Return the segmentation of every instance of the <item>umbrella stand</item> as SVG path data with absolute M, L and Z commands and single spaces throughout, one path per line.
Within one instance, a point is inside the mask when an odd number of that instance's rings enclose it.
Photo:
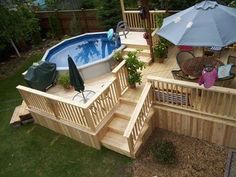
M 85 104 L 87 101 L 84 95 L 83 91 L 81 92 L 84 102 Z
M 77 96 L 81 98 L 82 98 L 84 103 L 86 103 L 87 102 L 89 98 L 88 98 L 91 93 L 92 95 L 90 96 L 92 96 L 96 93 L 94 91 L 90 90 L 86 90 L 82 91 L 76 94 L 72 99 L 73 101 Z M 85 96 L 84 92 L 88 92 L 89 93 Z M 78 95 L 81 93 L 82 96 Z

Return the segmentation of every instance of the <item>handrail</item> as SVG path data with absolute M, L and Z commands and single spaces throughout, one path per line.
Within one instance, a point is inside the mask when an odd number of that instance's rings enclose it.
M 126 61 L 124 59 L 123 61 L 119 63 L 119 65 L 115 67 L 112 71 L 112 73 L 116 73 L 125 65 Z
M 133 113 L 131 116 L 130 120 L 124 133 L 123 136 L 127 138 L 130 150 L 132 152 L 134 151 L 134 147 L 137 140 L 139 136 L 144 125 L 144 123 L 147 117 L 151 107 L 153 100 L 151 97 L 152 96 L 151 89 L 152 84 L 149 82 L 147 82 L 139 99 L 138 103 L 135 108 Z
M 44 92 L 34 89 L 24 86 L 20 85 L 19 84 L 16 88 L 19 90 L 22 90 L 33 93 L 37 95 L 49 98 L 56 101 L 62 101 L 65 103 L 70 104 L 74 106 L 80 107 L 85 109 L 87 108 L 84 104 L 77 102 L 71 100 L 65 99 L 62 100 L 62 97 L 54 95 Z
M 128 26 L 129 24 L 130 29 L 134 29 L 138 30 L 145 29 L 145 26 L 147 26 L 147 22 L 146 20 L 142 20 L 139 14 L 140 11 L 138 10 L 127 10 L 122 13 L 124 17 L 125 21 L 126 19 Z M 152 29 L 156 29 L 157 28 L 156 17 L 157 19 L 157 14 L 162 14 L 166 13 L 166 10 L 150 10 L 150 17 L 151 27 Z M 169 13 L 174 13 L 179 12 L 178 10 L 168 10 Z
M 106 89 L 107 91 L 107 87 L 108 89 L 112 83 L 116 80 L 116 78 L 112 78 L 109 84 L 103 87 L 102 91 L 98 94 L 96 94 L 90 99 L 85 103 L 84 107 L 86 108 L 90 107 L 92 103 L 98 99 L 103 93 Z
M 127 90 L 129 86 L 128 79 L 128 72 L 126 66 L 126 60 L 124 60 L 115 68 L 114 68 L 112 72 L 117 79 L 116 82 L 116 86 L 117 86 L 116 88 L 119 96 L 120 96 Z
M 109 84 L 103 88 L 101 93 L 96 94 L 93 99 L 89 100 L 88 103 L 84 104 L 69 100 L 63 98 L 58 96 L 53 95 L 20 85 L 17 88 L 21 94 L 27 105 L 32 111 L 41 111 L 42 113 L 46 113 L 60 120 L 60 119 L 68 121 L 91 130 L 91 131 L 95 131 L 101 123 L 118 102 L 118 93 L 116 89 L 116 78 L 113 78 Z
M 208 89 L 201 86 L 197 83 L 184 81 L 180 80 L 165 78 L 164 78 L 150 75 L 148 76 L 147 77 L 147 78 L 149 81 L 156 80 L 158 81 L 167 83 L 172 84 L 176 84 L 181 86 L 185 86 L 190 88 L 194 88 L 210 91 L 214 91 L 222 93 L 227 93 L 231 94 L 236 95 L 236 89 L 227 88 L 225 87 L 213 86 L 210 88 L 208 88 Z
M 236 123 L 236 110 L 233 106 L 236 102 L 236 90 L 228 88 L 215 86 L 207 89 L 202 86 L 200 86 L 196 83 L 189 82 L 171 79 L 164 78 L 153 76 L 148 76 L 148 81 L 152 83 L 154 102 L 155 105 L 164 107 L 168 108 L 172 108 L 184 111 L 186 111 L 206 116 L 216 121 L 224 121 Z
M 166 13 L 166 10 L 151 10 L 148 12 L 153 13 Z M 125 10 L 124 13 L 140 13 L 140 11 L 138 10 Z M 173 13 L 179 12 L 181 10 L 168 10 L 168 12 Z

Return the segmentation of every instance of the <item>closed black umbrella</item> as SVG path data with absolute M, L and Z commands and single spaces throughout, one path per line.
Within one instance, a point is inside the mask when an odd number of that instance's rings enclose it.
M 79 73 L 79 72 L 72 58 L 68 55 L 68 63 L 69 69 L 70 83 L 74 88 L 74 89 L 80 93 L 82 93 L 82 94 L 84 101 L 85 103 L 86 101 L 86 99 L 83 93 L 83 92 L 85 88 L 84 86 L 84 82 L 82 78 Z

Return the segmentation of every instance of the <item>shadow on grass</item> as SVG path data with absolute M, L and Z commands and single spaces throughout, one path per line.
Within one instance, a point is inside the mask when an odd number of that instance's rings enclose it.
M 24 71 L 34 62 L 40 60 L 42 54 L 36 54 L 26 60 L 21 69 L 17 71 L 15 75 L 0 81 L 0 109 L 6 109 L 5 111 L 0 112 L 0 176 L 9 177 L 33 177 L 31 176 L 37 177 L 41 176 L 46 177 L 55 177 L 53 176 L 62 177 L 64 176 L 69 177 L 113 177 L 126 177 L 131 176 L 130 164 L 133 162 L 128 158 L 111 151 L 104 148 L 100 151 L 89 147 L 71 139 L 40 126 L 32 124 L 22 126 L 22 127 L 15 129 L 9 126 L 9 122 L 12 115 L 14 106 L 18 105 L 21 102 L 19 94 L 15 87 L 19 84 L 24 84 L 23 78 L 21 74 Z M 8 110 L 6 108 L 12 108 Z

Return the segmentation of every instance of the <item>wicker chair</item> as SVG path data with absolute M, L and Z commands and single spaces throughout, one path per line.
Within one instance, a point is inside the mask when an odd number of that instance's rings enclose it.
M 195 57 L 194 54 L 188 51 L 181 51 L 177 54 L 176 59 L 178 64 L 181 69 L 181 64 L 186 61 L 190 59 Z
M 193 78 L 186 75 L 181 71 L 183 70 L 173 69 L 171 72 L 173 76 L 174 79 L 179 80 L 188 81 L 193 82 L 195 82 L 199 79 L 197 78 Z
M 119 21 L 121 22 L 118 22 L 116 29 L 116 34 L 120 35 L 118 36 L 123 36 L 124 35 L 126 39 L 127 37 L 128 32 L 129 34 L 130 29 L 127 23 L 128 22 L 123 21 Z M 122 32 L 122 34 L 119 33 Z
M 225 87 L 229 86 L 235 77 L 236 75 L 236 65 L 232 65 L 230 72 L 230 75 L 226 77 L 222 78 L 218 78 L 218 79 L 215 84 L 216 86 L 220 86 Z
M 229 55 L 227 60 L 227 64 L 231 64 L 236 65 L 236 56 Z

